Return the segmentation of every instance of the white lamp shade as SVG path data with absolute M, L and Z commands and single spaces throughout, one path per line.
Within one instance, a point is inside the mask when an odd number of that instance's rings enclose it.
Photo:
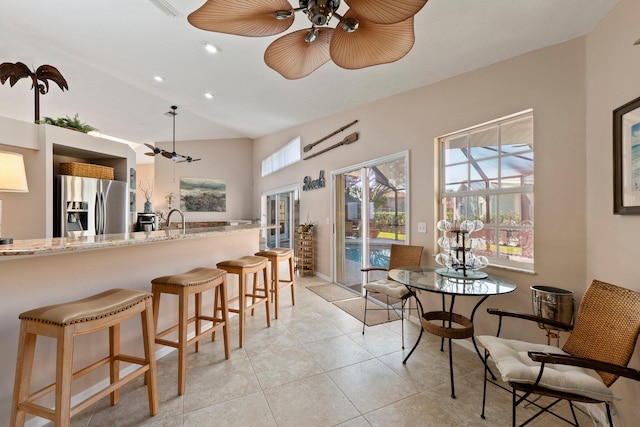
M 22 154 L 10 152 L 0 151 L 0 192 L 28 192 L 28 188 L 23 158 Z

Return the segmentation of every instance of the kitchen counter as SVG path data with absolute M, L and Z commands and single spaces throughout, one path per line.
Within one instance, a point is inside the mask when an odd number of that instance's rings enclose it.
M 38 307 L 80 299 L 113 288 L 126 288 L 150 291 L 152 278 L 182 273 L 197 267 L 215 268 L 218 262 L 253 254 L 259 250 L 259 233 L 264 227 L 258 224 L 179 229 L 107 235 L 96 237 L 17 240 L 11 245 L 0 246 L 0 333 L 0 360 L 5 361 L 0 366 L 0 427 L 8 426 L 13 390 L 13 382 L 20 324 L 18 317 L 20 313 Z M 108 339 L 99 334 L 90 334 L 77 341 L 74 364 L 85 366 L 96 360 L 96 356 L 108 353 Z M 41 359 L 32 373 L 33 390 L 51 383 L 55 377 L 55 364 L 50 359 Z M 122 348 L 140 352 L 140 322 L 131 320 L 129 326 L 121 328 Z M 177 302 L 169 297 L 162 297 L 158 329 L 169 327 L 178 315 Z M 38 340 L 37 357 L 56 353 L 53 340 Z M 74 399 L 86 399 L 85 390 L 96 384 L 80 381 L 74 388 Z M 237 275 L 228 275 L 227 282 L 230 299 L 238 294 Z M 209 313 L 213 305 L 213 295 L 203 297 L 203 310 Z M 170 347 L 156 346 L 156 356 L 161 357 L 174 350 Z M 103 380 L 101 385 L 108 384 L 108 369 Z M 177 377 L 170 377 L 167 381 L 177 381 Z
M 20 240 L 15 240 L 13 244 L 7 245 L 0 245 L 0 261 L 19 256 L 27 256 L 56 254 L 74 251 L 82 251 L 161 242 L 171 240 L 190 239 L 222 235 L 263 228 L 260 224 L 241 224 L 199 228 L 171 229 L 147 232 L 135 232 L 120 234 L 113 234 L 72 238 L 51 238 Z

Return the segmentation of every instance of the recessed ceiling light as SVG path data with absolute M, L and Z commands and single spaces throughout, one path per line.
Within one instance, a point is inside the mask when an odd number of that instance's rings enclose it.
M 207 92 L 204 94 L 205 98 L 210 99 L 211 99 L 215 96 L 212 93 L 208 92 Z
M 160 82 L 164 81 L 164 77 L 160 76 L 161 75 L 157 75 L 153 77 L 156 82 Z
M 205 42 L 204 45 L 206 50 L 210 53 L 216 53 L 218 52 L 218 48 L 214 45 L 207 42 Z

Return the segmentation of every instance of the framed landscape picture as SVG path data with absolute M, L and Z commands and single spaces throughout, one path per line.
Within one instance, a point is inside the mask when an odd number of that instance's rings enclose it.
M 218 179 L 190 178 L 180 178 L 180 194 L 181 210 L 188 212 L 226 212 L 226 181 Z
M 614 214 L 640 214 L 640 97 L 613 111 L 613 144 L 614 162 L 613 169 L 614 191 Z

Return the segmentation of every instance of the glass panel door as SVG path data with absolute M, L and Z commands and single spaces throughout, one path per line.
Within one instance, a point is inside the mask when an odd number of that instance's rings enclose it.
M 337 246 L 336 267 L 336 282 L 346 286 L 357 285 L 361 283 L 362 249 L 362 182 L 361 178 L 362 170 L 355 170 L 350 172 L 336 176 L 336 186 L 337 206 L 336 224 L 337 242 L 342 242 Z
M 267 196 L 267 224 L 275 227 L 267 230 L 267 246 L 270 248 L 276 247 L 291 248 L 292 246 L 291 238 L 293 219 L 291 214 L 292 210 L 293 192 L 286 192 Z
M 406 244 L 405 208 L 406 194 L 406 182 L 405 159 L 403 158 L 367 168 L 368 178 L 368 208 L 369 219 L 367 252 L 369 257 L 366 266 L 386 268 L 389 262 L 390 244 Z M 369 280 L 375 280 L 386 277 L 386 272 L 369 274 Z
M 336 240 L 335 253 L 335 282 L 360 291 L 362 282 L 367 278 L 360 270 L 364 267 L 379 267 L 386 268 L 388 264 L 391 244 L 396 243 L 404 244 L 406 240 L 406 198 L 407 194 L 406 183 L 407 178 L 406 163 L 406 156 L 398 156 L 394 159 L 371 163 L 370 165 L 342 173 L 334 176 Z M 369 279 L 373 280 L 385 277 L 387 272 L 370 273 Z

